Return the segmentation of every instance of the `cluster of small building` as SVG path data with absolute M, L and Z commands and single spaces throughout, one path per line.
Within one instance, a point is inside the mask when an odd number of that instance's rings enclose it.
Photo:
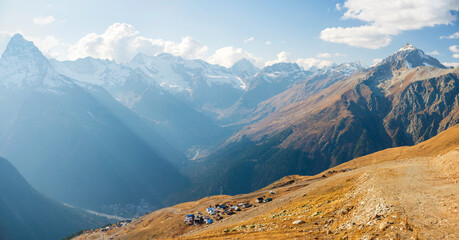
M 102 228 L 101 231 L 105 232 L 106 231 L 114 229 L 119 228 L 126 226 L 130 224 L 132 220 L 124 220 L 117 223 L 113 224 L 112 224 L 108 226 Z
M 186 225 L 195 225 L 210 224 L 214 223 L 214 220 L 217 221 L 221 220 L 223 217 L 223 215 L 232 215 L 239 211 L 252 207 L 253 205 L 249 203 L 240 203 L 236 205 L 227 204 L 229 205 L 223 204 L 217 204 L 214 206 L 209 206 L 206 211 L 208 215 L 204 215 L 197 211 L 195 214 L 190 214 L 186 215 L 184 220 Z M 266 203 L 272 201 L 272 198 L 268 198 L 264 199 L 264 197 L 259 197 L 254 201 L 257 203 Z M 271 194 L 274 194 L 274 192 L 270 191 Z

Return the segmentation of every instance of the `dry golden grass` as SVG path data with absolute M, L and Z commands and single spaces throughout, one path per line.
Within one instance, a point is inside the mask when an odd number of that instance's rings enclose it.
M 458 209 L 459 125 L 456 125 L 431 139 L 414 146 L 389 149 L 355 159 L 314 176 L 287 176 L 264 188 L 252 193 L 233 196 L 213 196 L 159 210 L 142 217 L 125 228 L 112 230 L 106 237 L 113 237 L 117 239 L 274 239 L 368 239 L 376 238 L 385 239 L 455 239 L 455 226 L 457 229 Z M 273 201 L 230 216 L 225 216 L 225 220 L 209 226 L 186 226 L 183 222 L 184 215 L 198 211 L 204 213 L 207 206 L 219 203 L 236 204 L 242 202 L 252 202 L 257 196 L 273 196 Z M 292 224 L 297 220 L 303 220 L 302 224 Z M 347 168 L 354 170 L 346 172 L 339 171 Z M 276 191 L 274 195 L 269 194 L 270 189 Z M 100 236 L 88 234 L 86 236 Z

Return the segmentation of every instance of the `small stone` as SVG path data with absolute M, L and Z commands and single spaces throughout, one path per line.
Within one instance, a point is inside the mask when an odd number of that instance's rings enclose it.
M 388 226 L 387 222 L 384 222 L 380 224 L 379 227 L 379 228 L 381 231 L 385 230 Z
M 302 220 L 297 220 L 292 223 L 292 224 L 296 225 L 304 223 L 304 221 Z

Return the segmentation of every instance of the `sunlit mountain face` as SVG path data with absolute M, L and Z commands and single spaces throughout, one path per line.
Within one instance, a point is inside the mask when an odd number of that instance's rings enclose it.
M 244 214 L 244 221 L 277 209 L 265 207 L 280 198 L 278 207 L 290 206 L 289 190 L 305 197 L 309 192 L 305 187 L 320 179 L 342 187 L 335 174 L 338 168 L 345 165 L 344 174 L 358 166 L 381 169 L 379 163 L 390 160 L 391 171 L 404 162 L 396 156 L 388 160 L 397 151 L 412 164 L 421 158 L 436 169 L 449 169 L 454 158 L 455 138 L 445 140 L 442 133 L 452 136 L 459 119 L 458 21 L 459 4 L 454 1 L 442 0 L 432 3 L 415 1 L 375 3 L 354 0 L 280 3 L 229 1 L 217 4 L 199 1 L 195 5 L 185 1 L 136 3 L 119 2 L 108 5 L 101 2 L 56 3 L 6 0 L 0 4 L 0 50 L 0 185 L 0 239 L 59 239 L 72 234 L 90 239 L 132 239 L 157 237 L 198 238 L 226 237 L 242 229 L 247 234 L 261 226 L 248 227 L 238 215 L 224 211 L 220 214 L 238 226 L 224 225 L 223 236 L 209 235 L 197 227 L 194 233 L 179 219 L 191 214 L 203 215 L 203 222 L 218 221 L 215 214 L 195 214 L 203 205 L 228 204 L 254 203 L 252 197 L 270 198 L 257 204 L 256 210 Z M 422 232 L 418 220 L 406 218 L 422 236 L 454 237 L 447 226 L 439 234 Z M 326 222 L 314 224 L 331 226 L 349 220 L 331 219 L 336 215 L 318 209 L 307 216 L 327 216 Z M 321 194 L 337 196 L 347 191 L 336 189 L 325 190 L 326 182 L 320 182 Z M 356 176 L 345 181 L 350 189 L 367 180 Z M 369 182 L 383 176 L 360 170 Z M 303 230 L 319 237 L 324 231 L 316 229 Z M 284 229 L 292 229 L 313 220 L 301 219 L 303 223 L 297 223 Z M 277 230 L 273 236 L 285 237 L 288 232 Z M 350 212 L 355 207 L 332 205 Z M 439 147 L 431 139 L 437 139 L 447 145 Z M 416 149 L 417 153 L 402 153 L 402 149 Z M 353 198 L 366 197 L 353 191 Z M 334 236 L 353 238 L 337 232 Z M 399 232 L 398 238 L 412 235 Z M 348 164 L 359 162 L 351 169 Z M 131 220 L 137 221 L 128 229 Z

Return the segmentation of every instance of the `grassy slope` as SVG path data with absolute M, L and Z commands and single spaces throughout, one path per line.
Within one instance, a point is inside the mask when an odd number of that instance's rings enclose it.
M 199 239 L 213 238 L 217 239 L 236 238 L 271 239 L 275 238 L 292 239 L 299 237 L 334 239 L 344 238 L 357 239 L 361 237 L 404 238 L 416 237 L 434 239 L 453 239 L 458 236 L 453 232 L 457 225 L 458 192 L 459 140 L 459 124 L 426 141 L 414 146 L 388 149 L 355 159 L 314 176 L 287 176 L 268 186 L 252 193 L 233 196 L 214 196 L 204 198 L 198 201 L 185 203 L 153 212 L 141 218 L 125 228 L 113 230 L 107 234 L 118 239 L 136 239 L 148 237 L 166 238 Z M 184 215 L 197 211 L 205 212 L 205 208 L 212 204 L 225 203 L 253 202 L 256 197 L 269 195 L 270 190 L 275 190 L 274 201 L 236 214 L 210 226 L 188 227 L 183 224 Z M 302 219 L 303 224 L 294 225 L 293 221 Z M 340 172 L 347 168 L 353 168 L 351 172 Z

